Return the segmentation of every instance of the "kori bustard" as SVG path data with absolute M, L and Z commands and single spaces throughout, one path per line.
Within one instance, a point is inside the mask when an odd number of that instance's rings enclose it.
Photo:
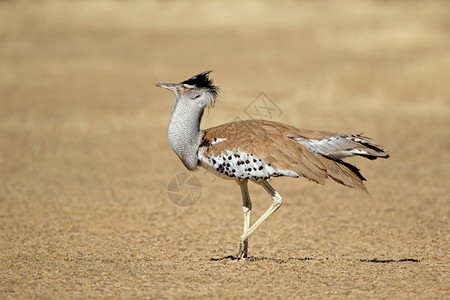
M 265 220 L 281 206 L 283 199 L 275 189 L 267 182 L 273 177 L 286 176 L 298 178 L 303 177 L 322 185 L 329 178 L 343 185 L 365 191 L 364 178 L 357 167 L 343 161 L 344 158 L 357 155 L 373 160 L 379 158 L 389 158 L 388 152 L 362 135 L 300 129 L 288 125 L 266 120 L 251 120 L 237 121 L 202 130 L 199 128 L 205 107 L 213 107 L 219 90 L 209 77 L 210 70 L 194 76 L 180 83 L 158 83 L 157 86 L 170 90 L 176 95 L 169 125 L 168 136 L 171 147 L 189 171 L 201 167 L 222 178 L 233 180 L 240 186 L 243 202 L 244 230 L 239 240 L 237 259 L 246 258 L 248 254 L 248 238 Z M 271 196 L 273 200 L 268 210 L 250 227 L 250 218 L 252 206 L 247 185 L 249 180 L 263 187 Z

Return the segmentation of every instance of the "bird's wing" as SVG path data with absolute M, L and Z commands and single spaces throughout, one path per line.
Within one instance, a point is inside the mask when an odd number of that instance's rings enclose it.
M 318 183 L 324 184 L 326 179 L 330 178 L 346 186 L 366 190 L 363 182 L 364 178 L 356 167 L 342 161 L 337 157 L 327 156 L 321 144 L 317 145 L 305 141 L 320 141 L 327 140 L 340 135 L 332 132 L 320 132 L 298 129 L 292 126 L 274 122 L 261 120 L 248 120 L 228 123 L 205 130 L 202 143 L 199 152 L 199 157 L 201 161 L 210 165 L 220 172 L 232 177 L 255 180 L 262 179 L 267 179 L 273 176 L 288 176 L 295 177 L 302 176 Z M 327 146 L 331 149 L 339 147 L 339 142 L 338 145 Z

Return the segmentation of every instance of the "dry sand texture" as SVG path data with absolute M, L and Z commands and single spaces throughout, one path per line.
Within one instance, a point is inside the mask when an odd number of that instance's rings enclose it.
M 300 297 L 449 298 L 449 246 L 450 56 L 450 6 L 448 1 L 347 1 L 343 2 L 255 1 L 208 2 L 146 1 L 0 1 L 0 298 L 85 298 L 89 297 L 212 298 L 295 298 Z M 180 208 L 168 201 L 167 186 L 173 176 L 186 171 L 168 145 L 166 131 L 174 96 L 154 86 L 159 81 L 179 81 L 207 69 L 222 89 L 217 106 L 205 114 L 203 128 L 240 118 L 248 118 L 245 108 L 263 91 L 282 111 L 269 117 L 274 120 L 312 129 L 364 133 L 391 151 L 391 159 L 371 162 L 363 159 L 351 160 L 363 170 L 371 197 L 331 182 L 323 187 L 303 180 L 279 179 L 272 181 L 286 202 L 250 239 L 250 260 L 232 260 L 243 223 L 239 188 L 235 183 L 216 180 L 200 171 L 194 174 L 202 184 L 201 199 L 190 208 Z M 254 219 L 267 209 L 271 200 L 264 191 L 251 185 Z

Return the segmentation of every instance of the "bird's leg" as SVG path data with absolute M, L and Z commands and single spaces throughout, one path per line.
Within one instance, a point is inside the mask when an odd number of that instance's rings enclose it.
M 241 190 L 243 202 L 244 225 L 244 229 L 243 233 L 246 234 L 244 233 L 249 230 L 250 224 L 251 213 L 252 205 L 248 191 L 247 180 L 244 180 L 239 182 L 239 183 Z M 248 239 L 243 242 L 243 249 L 242 258 L 247 258 L 248 256 Z
M 265 180 L 260 182 L 263 187 L 272 197 L 273 201 L 271 205 L 267 211 L 247 230 L 241 235 L 239 243 L 239 247 L 237 257 L 239 259 L 244 257 L 244 253 L 246 256 L 245 246 L 249 237 L 264 221 L 282 205 L 283 199 L 268 182 Z

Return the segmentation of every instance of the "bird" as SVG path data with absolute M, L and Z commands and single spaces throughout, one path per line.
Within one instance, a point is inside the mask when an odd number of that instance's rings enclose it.
M 388 152 L 361 134 L 348 134 L 336 132 L 308 130 L 269 120 L 252 119 L 234 121 L 206 129 L 200 129 L 200 123 L 205 109 L 214 107 L 219 91 L 210 76 L 211 71 L 205 71 L 179 83 L 158 83 L 157 86 L 171 91 L 176 95 L 168 128 L 168 139 L 171 147 L 189 172 L 201 167 L 221 178 L 234 181 L 239 185 L 243 203 L 244 227 L 238 243 L 237 259 L 248 259 L 248 239 L 260 225 L 282 205 L 283 199 L 269 182 L 272 178 L 279 177 L 305 178 L 319 184 L 325 184 L 327 178 L 345 186 L 367 192 L 364 183 L 365 179 L 357 167 L 343 160 L 348 157 L 359 156 L 372 160 L 389 157 Z M 272 203 L 265 213 L 250 227 L 252 206 L 247 183 L 252 182 L 262 187 L 272 197 Z

